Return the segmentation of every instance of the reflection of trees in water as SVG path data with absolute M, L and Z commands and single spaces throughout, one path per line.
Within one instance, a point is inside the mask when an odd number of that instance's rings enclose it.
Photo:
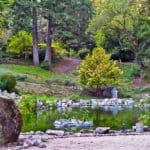
M 58 113 L 58 110 L 53 108 L 52 110 L 48 110 L 44 112 L 38 112 L 34 111 L 30 114 L 26 115 L 23 115 L 24 121 L 24 125 L 23 130 L 29 131 L 34 130 L 44 130 L 44 131 L 49 128 L 52 129 L 54 129 L 53 123 L 55 120 L 64 119 L 75 119 L 85 121 L 93 121 L 93 127 L 95 128 L 99 126 L 108 126 L 112 128 L 113 129 L 120 129 L 123 122 L 125 124 L 127 128 L 131 128 L 137 122 L 139 117 L 143 114 L 148 111 L 148 109 L 144 110 L 140 108 L 136 108 L 122 109 L 118 107 L 119 108 L 97 108 L 93 109 L 87 108 L 82 109 L 78 108 L 72 108 L 64 110 L 60 110 L 62 111 Z M 149 110 L 150 112 L 150 107 Z

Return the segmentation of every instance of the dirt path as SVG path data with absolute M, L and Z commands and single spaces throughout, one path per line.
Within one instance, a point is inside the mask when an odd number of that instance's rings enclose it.
M 129 135 L 127 136 L 112 136 L 94 137 L 76 137 L 64 138 L 60 138 L 50 139 L 47 143 L 47 148 L 43 148 L 43 150 L 150 150 L 150 135 Z M 33 147 L 32 147 L 27 150 L 39 150 L 39 148 Z M 0 149 L 1 150 L 8 150 L 8 149 L 1 148 Z M 15 150 L 13 148 L 9 148 L 9 150 Z
M 150 136 L 117 136 L 113 137 L 109 136 L 110 137 L 105 136 L 107 137 L 83 137 L 73 138 L 59 139 L 55 139 L 50 141 L 46 150 L 150 150 Z
M 52 69 L 54 72 L 61 73 L 66 73 L 64 74 L 68 73 L 72 73 L 75 69 L 76 71 L 77 66 L 80 64 L 81 60 L 80 59 L 70 58 L 63 58 L 63 59 L 58 62 L 58 63 L 53 65 Z

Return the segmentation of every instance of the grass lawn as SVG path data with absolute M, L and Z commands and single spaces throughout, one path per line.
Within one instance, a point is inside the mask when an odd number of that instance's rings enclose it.
M 74 81 L 75 79 L 75 77 L 68 75 L 70 76 L 63 74 L 57 74 L 53 72 L 49 71 L 47 71 L 38 67 L 31 66 L 27 66 L 13 65 L 0 65 L 0 74 L 8 72 L 14 73 L 12 74 L 17 75 L 27 75 L 27 81 L 30 82 L 39 83 L 43 83 L 48 80 L 64 80 L 62 81 L 67 80 Z

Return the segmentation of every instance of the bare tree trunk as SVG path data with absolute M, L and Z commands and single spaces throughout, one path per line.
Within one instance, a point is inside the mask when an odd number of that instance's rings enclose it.
M 52 59 L 52 52 L 51 48 L 52 34 L 51 21 L 50 17 L 49 19 L 48 17 L 48 26 L 47 39 L 47 44 L 46 48 L 45 59 L 43 60 L 48 61 L 49 65 L 49 67 L 50 67 Z
M 39 66 L 39 59 L 38 44 L 38 38 L 37 23 L 37 10 L 34 6 L 32 9 L 32 27 L 33 41 L 33 62 L 34 66 Z M 36 0 L 33 0 L 33 2 L 36 2 Z

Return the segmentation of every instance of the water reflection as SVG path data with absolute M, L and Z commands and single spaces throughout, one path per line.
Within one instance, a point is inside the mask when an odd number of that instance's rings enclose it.
M 132 107 L 124 108 L 120 106 L 116 105 L 117 106 L 106 106 L 98 108 L 80 108 L 62 107 L 52 108 L 44 111 L 38 110 L 35 112 L 31 112 L 31 114 L 23 114 L 23 118 L 24 122 L 23 131 L 39 130 L 43 130 L 44 131 L 50 128 L 50 129 L 54 129 L 55 128 L 53 124 L 56 120 L 63 119 L 74 119 L 84 121 L 84 122 L 89 121 L 93 122 L 93 128 L 95 128 L 99 126 L 107 126 L 112 128 L 110 129 L 120 129 L 122 123 L 125 123 L 127 128 L 131 128 L 137 121 L 140 116 L 150 111 L 150 107 L 145 108 L 139 107 Z

